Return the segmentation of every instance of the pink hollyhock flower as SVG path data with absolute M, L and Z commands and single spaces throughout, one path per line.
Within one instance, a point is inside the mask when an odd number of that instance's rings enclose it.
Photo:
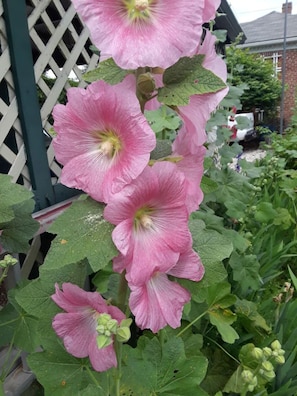
M 117 307 L 109 306 L 99 293 L 95 292 L 87 292 L 83 290 L 76 285 L 69 283 L 63 283 L 61 292 L 57 283 L 55 294 L 51 296 L 55 303 L 67 313 L 58 313 L 53 320 L 53 327 L 58 336 L 63 339 L 64 345 L 68 353 L 78 358 L 84 358 L 88 356 L 95 371 L 105 371 L 112 367 L 117 367 L 117 362 L 116 355 L 112 344 L 113 338 L 111 334 L 111 343 L 107 346 L 99 349 L 97 343 L 98 332 L 97 328 L 100 323 L 100 318 L 104 318 L 105 322 L 116 322 L 118 325 L 126 317 Z
M 130 274 L 131 281 L 136 284 L 141 283 L 150 278 L 154 272 L 159 271 L 164 272 L 171 268 L 178 260 L 180 254 L 188 249 L 192 242 L 191 235 L 188 229 L 188 213 L 185 203 L 186 199 L 185 180 L 183 174 L 179 172 L 175 164 L 166 162 L 155 164 L 152 168 L 147 167 L 139 177 L 112 198 L 104 210 L 104 218 L 116 226 L 112 234 L 113 241 L 121 254 L 117 259 L 116 266 L 118 270 L 126 269 Z
M 205 0 L 205 4 L 203 12 L 203 22 L 205 23 L 211 21 L 209 20 L 214 20 L 216 15 L 216 11 L 221 3 L 221 0 Z
M 57 160 L 64 166 L 61 177 L 61 182 L 67 186 L 83 190 L 96 200 L 107 202 L 113 194 L 121 190 L 124 185 L 128 184 L 140 174 L 149 161 L 150 152 L 155 146 L 155 135 L 141 112 L 139 103 L 132 88 L 135 84 L 133 76 L 129 76 L 120 84 L 111 86 L 102 81 L 91 84 L 85 89 L 79 88 L 70 88 L 67 93 L 68 101 L 66 105 L 57 104 L 53 110 L 54 122 L 54 127 L 57 133 L 53 143 Z
M 204 274 L 204 268 L 198 256 L 193 250 L 189 249 L 188 251 L 181 255 L 177 264 L 171 269 L 167 273 L 155 272 L 149 280 L 141 285 L 135 285 L 129 281 L 129 273 L 127 277 L 131 291 L 129 302 L 130 308 L 135 317 L 136 324 L 142 329 L 150 329 L 155 333 L 167 325 L 173 328 L 179 327 L 182 315 L 183 306 L 190 301 L 190 293 L 177 283 L 169 280 L 167 274 L 177 277 L 190 279 L 196 281 L 200 281 Z
M 72 0 L 76 9 L 89 29 L 93 43 L 102 51 L 103 56 L 110 55 L 122 69 L 134 69 L 147 66 L 152 67 L 158 66 L 163 68 L 167 68 L 177 62 L 180 57 L 193 55 L 201 36 L 204 13 L 204 0 L 129 0 L 125 1 L 105 0 Z

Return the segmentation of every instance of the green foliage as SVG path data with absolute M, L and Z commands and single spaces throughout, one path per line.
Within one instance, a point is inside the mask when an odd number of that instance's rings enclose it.
M 84 80 L 90 83 L 99 80 L 103 80 L 109 84 L 114 85 L 119 83 L 132 71 L 124 70 L 117 66 L 113 59 L 109 57 L 109 59 L 102 61 L 96 69 L 86 72 L 83 76 Z
M 265 115 L 275 113 L 277 105 L 279 104 L 281 92 L 281 82 L 273 76 L 273 68 L 272 63 L 255 54 L 250 53 L 248 49 L 240 49 L 233 45 L 227 48 L 227 65 L 229 73 L 232 75 L 232 85 L 239 86 L 244 83 L 248 85 L 248 89 L 245 90 L 241 98 L 242 106 L 245 111 L 252 111 L 256 108 L 260 108 L 265 111 Z
M 70 263 L 74 263 L 87 258 L 94 272 L 106 266 L 111 259 L 118 253 L 113 243 L 111 237 L 113 226 L 103 219 L 103 205 L 89 198 L 86 199 L 80 200 L 75 202 L 61 215 L 56 220 L 50 228 L 49 231 L 57 235 L 47 256 L 45 263 L 47 267 L 52 269 L 61 267 Z
M 196 94 L 201 94 L 205 93 L 216 92 L 222 89 L 226 86 L 222 80 L 210 71 L 206 69 L 202 66 L 204 55 L 196 55 L 191 58 L 185 57 L 180 59 L 177 63 L 165 70 L 163 78 L 164 87 L 158 89 L 158 99 L 161 103 L 172 106 L 188 105 L 190 96 Z

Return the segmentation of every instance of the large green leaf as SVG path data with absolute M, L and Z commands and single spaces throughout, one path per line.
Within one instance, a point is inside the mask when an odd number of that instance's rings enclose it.
M 95 381 L 98 383 L 95 385 L 96 391 L 92 394 L 100 396 L 108 396 L 108 379 L 106 373 L 96 373 L 90 368 L 88 359 L 78 359 L 67 353 L 61 345 L 57 341 L 56 348 L 53 350 L 31 354 L 28 358 L 28 364 L 37 377 L 38 381 L 42 384 L 45 390 L 45 396 L 70 396 L 79 394 L 84 395 L 88 395 L 86 388 Z
M 197 393 L 198 387 L 206 374 L 207 364 L 207 360 L 203 355 L 186 357 L 182 339 L 178 338 L 172 338 L 162 345 L 160 343 L 156 337 L 150 340 L 143 337 L 139 340 L 137 350 L 126 346 L 124 349 L 124 359 L 122 391 L 121 394 L 138 395 L 148 396 L 152 395 L 181 396 L 179 395 L 191 396 Z
M 1 323 L 0 328 L 0 345 L 4 345 L 11 342 L 17 347 L 25 351 L 30 352 L 35 351 L 39 344 L 39 340 L 36 336 L 36 331 L 38 323 L 37 319 L 27 313 L 19 306 L 15 300 L 14 295 L 14 290 L 9 293 L 9 299 L 10 303 L 6 305 L 4 309 L 0 313 L 0 319 Z
M 39 223 L 32 218 L 32 214 L 34 207 L 34 202 L 32 199 L 28 199 L 16 205 L 15 204 L 13 208 L 14 218 L 8 222 L 4 223 L 0 223 L 0 228 L 2 231 L 0 238 L 1 243 L 8 251 L 20 253 L 25 253 L 29 250 L 29 245 L 28 241 L 32 238 L 39 228 Z
M 103 80 L 109 84 L 114 85 L 120 83 L 125 77 L 125 76 L 133 71 L 128 70 L 124 70 L 117 66 L 113 59 L 109 57 L 109 59 L 102 61 L 97 68 L 85 73 L 83 76 L 84 80 L 88 82 L 93 82 L 99 80 Z
M 86 278 L 86 262 L 80 262 L 82 263 L 71 264 L 57 269 L 53 271 L 42 266 L 40 270 L 40 278 L 32 281 L 25 287 L 16 291 L 16 295 L 15 297 L 18 304 L 28 313 L 38 318 L 49 317 L 53 317 L 57 312 L 57 307 L 54 303 L 51 298 L 55 291 L 55 282 L 61 284 L 64 282 L 69 282 L 74 283 L 82 287 Z
M 5 174 L 0 174 L 0 187 L 1 185 L 0 192 L 0 230 L 2 223 L 11 221 L 15 217 L 14 212 L 12 208 L 13 206 L 21 203 L 33 197 L 33 194 L 29 190 L 22 186 L 18 184 L 12 182 L 12 177 Z
M 216 92 L 226 87 L 225 83 L 220 78 L 210 71 L 204 68 L 202 64 L 204 59 L 204 55 L 196 55 L 191 58 L 185 57 L 181 58 L 177 63 L 165 70 L 163 78 L 164 87 L 159 89 L 158 100 L 163 103 L 172 106 L 182 106 L 188 104 L 190 96 L 197 94 L 203 94 Z
M 227 273 L 221 261 L 230 256 L 233 249 L 232 243 L 228 239 L 218 232 L 214 230 L 209 230 L 205 229 L 204 221 L 194 219 L 191 220 L 189 225 L 193 239 L 193 247 L 199 255 L 205 268 L 205 275 L 201 282 L 199 282 L 201 288 L 220 282 L 226 278 Z
M 111 259 L 117 255 L 117 251 L 112 241 L 111 234 L 114 227 L 103 218 L 103 212 L 104 206 L 89 198 L 88 199 L 76 201 L 65 212 L 59 216 L 49 229 L 50 232 L 57 234 L 47 255 L 44 266 L 52 269 L 61 267 L 71 263 L 75 263 L 87 258 L 93 271 L 95 272 L 106 266 Z

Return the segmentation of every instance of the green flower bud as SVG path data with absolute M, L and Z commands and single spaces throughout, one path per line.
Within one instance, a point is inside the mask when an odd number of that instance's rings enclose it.
M 243 370 L 241 374 L 242 380 L 246 383 L 247 383 L 251 384 L 253 381 L 254 376 L 252 372 L 253 371 L 247 370 Z
M 122 343 L 126 342 L 130 339 L 131 335 L 130 328 L 128 327 L 120 327 L 117 329 L 116 336 L 117 341 L 122 342 Z
M 147 95 L 151 94 L 155 91 L 155 87 L 156 88 L 154 79 L 151 73 L 147 72 L 147 73 L 140 74 L 137 79 L 137 87 L 140 92 L 145 95 Z
M 267 380 L 270 381 L 274 379 L 275 377 L 275 372 L 273 371 L 263 371 L 265 372 L 261 375 Z
M 271 362 L 269 361 L 264 361 L 262 364 L 262 368 L 266 371 L 273 371 L 274 369 L 274 368 Z
M 268 358 L 272 356 L 272 352 L 271 348 L 268 347 L 264 347 L 263 350 L 264 355 L 267 359 Z
M 101 349 L 102 349 L 112 344 L 113 341 L 112 338 L 102 334 L 100 335 L 98 335 L 96 339 L 98 348 Z
M 263 356 L 263 352 L 261 348 L 255 347 L 252 351 L 252 356 L 256 358 L 258 361 L 262 361 Z
M 255 387 L 255 386 L 251 384 L 251 385 L 248 386 L 248 390 L 249 392 L 253 392 Z
M 0 260 L 0 267 L 3 268 L 7 268 L 7 267 L 15 265 L 18 261 L 19 260 L 17 260 L 13 257 L 11 255 L 7 254 L 8 255 L 5 255 L 3 260 Z
M 279 356 L 283 356 L 285 354 L 285 350 L 281 349 L 280 349 L 277 351 Z
M 118 326 L 118 324 L 117 320 L 113 319 L 112 319 L 107 322 L 106 327 L 110 332 L 114 334 L 115 332 L 116 334 L 116 330 Z
M 276 358 L 274 359 L 277 364 L 284 364 L 285 362 L 285 357 L 283 356 L 276 356 L 278 357 L 274 357 Z
M 271 343 L 271 347 L 273 350 L 277 350 L 281 349 L 281 345 L 279 341 L 277 340 L 276 340 Z

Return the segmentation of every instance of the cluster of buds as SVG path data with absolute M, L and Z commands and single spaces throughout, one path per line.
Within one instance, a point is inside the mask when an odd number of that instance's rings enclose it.
M 256 347 L 252 344 L 248 344 L 246 350 L 247 354 L 243 354 L 242 364 L 244 368 L 241 374 L 242 381 L 246 385 L 247 391 L 252 392 L 259 386 L 264 385 L 268 382 L 272 381 L 275 377 L 275 367 L 280 364 L 285 364 L 285 356 L 284 358 L 285 351 L 281 348 L 281 344 L 277 339 L 271 343 L 270 347 L 266 347 L 262 348 Z M 245 359 L 250 364 L 247 368 L 245 364 Z M 250 363 L 252 358 L 252 364 Z
M 6 254 L 2 260 L 0 260 L 0 268 L 4 268 L 4 269 L 14 265 L 19 261 L 10 255 L 8 253 L 7 256 Z
M 127 342 L 130 338 L 131 335 L 130 330 L 130 326 L 133 320 L 129 319 L 123 319 L 120 324 L 107 313 L 103 313 L 98 316 L 96 330 L 98 334 L 97 339 L 97 345 L 99 349 L 105 348 L 113 343 L 113 337 L 115 336 L 118 342 Z

